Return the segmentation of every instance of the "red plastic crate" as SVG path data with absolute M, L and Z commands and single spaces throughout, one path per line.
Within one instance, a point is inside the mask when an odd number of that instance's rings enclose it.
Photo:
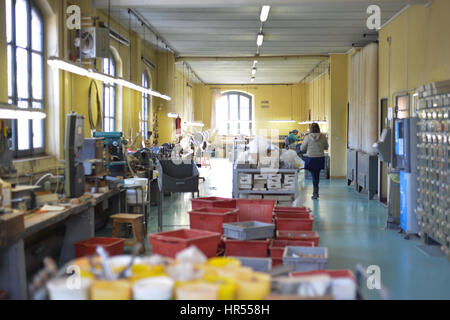
M 192 230 L 184 229 L 171 231 L 149 235 L 149 242 L 152 247 L 152 253 L 168 257 L 175 258 L 177 253 L 191 246 L 195 246 L 209 258 L 215 257 L 216 256 L 219 243 L 221 237 L 220 233 L 191 229 Z
M 280 240 L 295 240 L 310 241 L 314 242 L 315 247 L 319 246 L 319 238 L 320 240 L 319 234 L 315 231 L 295 231 L 281 230 L 277 230 L 276 235 L 277 233 L 277 239 Z
M 103 246 L 105 250 L 110 256 L 121 255 L 123 254 L 124 248 L 125 239 L 117 238 L 100 238 L 94 237 L 74 244 L 75 248 L 75 254 L 77 258 L 87 256 L 91 256 L 96 254 L 96 248 L 99 246 Z
M 282 207 L 278 206 L 274 208 L 274 212 L 283 212 L 300 213 L 310 213 L 313 211 L 309 208 L 305 207 Z
M 295 230 L 308 231 L 312 231 L 315 218 L 316 217 L 310 217 L 306 219 L 284 218 L 275 217 L 275 221 L 277 230 Z
M 283 259 L 277 258 L 272 258 L 272 267 L 275 267 L 283 265 Z
M 316 275 L 325 274 L 329 275 L 332 279 L 343 278 L 348 278 L 354 281 L 356 281 L 356 279 L 352 271 L 350 270 L 314 270 L 316 271 L 302 272 L 293 272 L 288 275 L 291 277 L 309 276 Z
M 305 212 L 287 212 L 280 211 L 282 212 L 275 212 L 275 217 L 282 218 L 286 218 L 303 219 L 307 219 L 311 217 L 312 217 L 311 213 Z
M 192 210 L 208 207 L 230 208 L 236 208 L 236 200 L 234 199 L 225 198 L 217 197 L 207 197 L 203 198 L 196 198 L 191 200 L 192 204 Z
M 192 229 L 203 230 L 214 232 L 219 232 L 217 233 L 223 234 L 223 230 L 222 223 L 229 223 L 238 222 L 238 213 L 239 209 L 223 208 L 208 207 L 198 209 L 188 212 L 190 216 L 190 226 Z
M 285 247 L 288 246 L 299 246 L 314 247 L 314 242 L 312 241 L 290 240 L 272 240 L 269 247 L 270 254 L 271 258 L 275 258 L 282 259 Z
M 236 199 L 236 203 L 239 210 L 238 217 L 239 215 L 239 222 L 256 221 L 267 223 L 273 223 L 273 209 L 275 204 L 275 200 L 258 200 L 240 199 Z
M 268 248 L 270 240 L 253 240 L 249 241 L 231 240 L 227 239 L 225 242 L 225 256 L 248 257 L 257 257 L 264 258 L 268 256 Z

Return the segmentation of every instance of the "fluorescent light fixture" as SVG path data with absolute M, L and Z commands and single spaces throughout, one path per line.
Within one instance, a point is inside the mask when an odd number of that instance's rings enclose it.
M 67 61 L 54 57 L 50 57 L 47 61 L 48 64 L 53 67 L 59 69 L 63 70 L 82 76 L 87 76 L 89 72 L 88 70 L 84 68 L 84 66 L 74 63 Z
M 257 37 L 257 46 L 260 47 L 263 43 L 264 39 L 264 35 L 263 33 L 259 33 Z
M 253 83 L 255 81 L 255 77 L 252 77 L 250 81 Z
M 13 105 L 1 104 L 0 105 L 0 119 L 22 119 L 37 120 L 41 120 L 46 118 L 46 114 L 42 111 L 38 109 L 23 109 Z
M 256 67 L 252 68 L 252 75 L 254 76 L 256 73 L 257 69 L 255 68 Z
M 83 66 L 79 64 L 68 61 L 55 57 L 51 57 L 46 61 L 49 65 L 55 68 L 73 73 L 78 75 L 83 76 L 106 83 L 111 83 L 119 85 L 142 93 L 147 94 L 154 96 L 170 101 L 171 97 L 162 94 L 158 92 L 148 88 L 143 87 L 132 82 L 121 78 L 117 78 L 92 70 L 88 70 Z
M 253 64 L 256 65 L 258 62 L 258 60 L 254 60 Z
M 271 120 L 267 122 L 271 123 L 294 123 L 297 121 L 295 120 Z
M 260 16 L 260 21 L 262 22 L 266 22 L 268 18 L 270 10 L 270 6 L 269 5 L 265 5 L 263 6 L 262 7 L 262 8 Z
M 297 124 L 303 125 L 315 123 L 320 124 L 328 124 L 328 122 L 327 121 L 319 120 L 317 121 L 306 121 L 300 122 Z
M 204 127 L 204 123 L 200 122 L 186 122 L 185 125 L 189 127 Z
M 168 117 L 171 118 L 178 118 L 178 114 L 174 113 L 168 113 Z

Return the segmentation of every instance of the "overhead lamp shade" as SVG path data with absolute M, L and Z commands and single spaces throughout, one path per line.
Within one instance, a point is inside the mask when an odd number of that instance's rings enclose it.
M 252 75 L 254 76 L 256 73 L 257 69 L 256 68 L 252 68 Z

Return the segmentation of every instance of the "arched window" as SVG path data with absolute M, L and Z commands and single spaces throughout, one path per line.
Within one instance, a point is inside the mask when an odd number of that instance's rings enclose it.
M 141 121 L 140 125 L 143 136 L 143 139 L 146 140 L 149 138 L 148 133 L 149 110 L 150 104 L 150 99 L 151 99 L 149 95 L 144 93 L 142 97 L 142 106 L 141 117 Z M 144 72 L 142 76 L 142 86 L 145 88 L 151 88 L 150 81 L 150 80 L 146 72 Z
M 116 89 L 114 83 L 103 82 L 103 130 L 106 132 L 111 132 L 115 131 L 116 107 Z M 102 61 L 102 73 L 115 77 L 116 75 L 116 62 L 111 51 L 109 58 L 104 58 Z
M 6 22 L 7 44 L 8 76 L 8 102 L 24 109 L 31 108 L 44 109 L 44 29 L 43 18 L 37 6 L 30 0 L 6 0 Z M 13 147 L 16 158 L 44 153 L 44 120 L 34 120 L 21 119 L 12 121 L 13 137 Z
M 219 133 L 223 135 L 227 134 L 234 135 L 252 135 L 252 97 L 247 94 L 239 92 L 225 92 L 220 98 L 216 116 Z

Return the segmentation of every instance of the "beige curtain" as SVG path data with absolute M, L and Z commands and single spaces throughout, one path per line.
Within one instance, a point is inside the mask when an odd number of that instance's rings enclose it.
M 350 106 L 349 111 L 349 147 L 353 149 L 360 150 L 370 154 L 376 153 L 371 146 L 378 140 L 378 110 L 377 106 L 378 102 L 378 44 L 373 43 L 368 45 L 352 56 L 351 61 L 349 97 Z
M 214 130 L 215 128 L 216 130 L 216 120 L 217 108 L 219 101 L 219 100 L 221 97 L 221 93 L 220 89 L 213 89 L 212 91 L 212 95 L 211 114 L 211 121 L 210 128 Z

